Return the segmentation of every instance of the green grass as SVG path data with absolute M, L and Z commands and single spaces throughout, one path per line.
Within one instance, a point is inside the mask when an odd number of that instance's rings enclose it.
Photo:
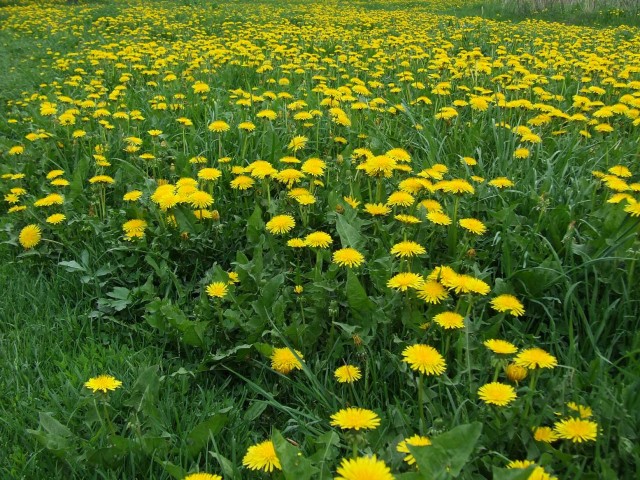
M 0 285 L 4 286 L 0 317 L 0 478 L 182 478 L 186 471 L 224 472 L 226 479 L 255 478 L 239 466 L 247 447 L 268 437 L 276 429 L 333 472 L 338 461 L 350 447 L 329 425 L 329 415 L 346 404 L 364 405 L 383 414 L 382 428 L 369 435 L 366 452 L 385 452 L 394 471 L 403 467 L 394 444 L 416 430 L 416 382 L 398 353 L 417 332 L 415 316 L 399 294 L 374 297 L 369 305 L 359 296 L 359 288 L 330 266 L 316 286 L 307 275 L 304 296 L 291 295 L 294 265 L 264 232 L 263 212 L 239 203 L 223 213 L 243 219 L 240 227 L 196 244 L 182 243 L 177 236 L 158 236 L 158 244 L 137 248 L 120 241 L 120 217 L 104 223 L 86 214 L 69 230 L 69 250 L 42 249 L 44 253 L 16 255 L 20 248 L 14 240 L 0 250 Z M 510 159 L 513 137 L 494 127 L 487 117 L 470 117 L 468 124 L 446 132 L 425 116 L 416 118 L 426 129 L 418 135 L 401 115 L 371 129 L 377 148 L 405 145 L 426 165 L 439 161 L 442 152 L 457 161 L 457 155 L 475 153 L 487 178 L 508 174 L 518 178 L 518 191 L 484 190 L 464 207 L 495 222 L 493 236 L 478 240 L 475 259 L 461 249 L 456 265 L 479 276 L 497 278 L 497 289 L 510 287 L 529 302 L 523 319 L 497 315 L 486 308 L 468 331 L 452 338 L 447 360 L 457 373 L 443 383 L 429 383 L 425 389 L 430 436 L 480 417 L 496 451 L 511 458 L 553 458 L 568 478 L 637 478 L 640 474 L 640 377 L 640 308 L 638 222 L 603 202 L 604 194 L 589 172 L 619 163 L 632 164 L 640 144 L 624 131 L 611 134 L 612 155 L 581 141 L 545 140 L 526 169 Z M 495 415 L 474 397 L 491 360 L 477 339 L 470 345 L 467 337 L 482 330 L 523 345 L 543 344 L 557 357 L 560 365 L 539 384 L 537 404 L 560 408 L 569 400 L 592 406 L 602 431 L 595 447 L 549 450 L 534 443 L 527 451 L 514 439 L 531 437 L 513 413 Z M 52 45 L 69 52 L 91 38 L 14 36 L 1 30 L 0 43 L 8 54 L 0 58 L 0 113 L 7 102 L 60 74 L 43 67 L 43 50 Z M 362 222 L 351 228 L 371 239 L 366 291 L 382 291 L 393 264 L 387 252 L 393 230 Z M 635 17 L 607 18 L 510 11 L 493 2 L 451 12 L 497 19 L 560 18 L 569 23 L 597 20 L 602 26 L 634 21 Z M 230 307 L 218 308 L 200 293 L 207 277 L 223 273 L 221 267 L 238 270 L 245 290 Z M 291 376 L 278 375 L 268 367 L 269 345 L 289 345 L 305 351 L 305 368 Z M 86 380 L 101 373 L 111 373 L 125 384 L 103 405 L 82 386 Z M 335 384 L 333 370 L 348 360 L 363 366 L 364 378 L 357 390 Z M 275 129 L 251 146 L 260 158 L 284 149 Z M 98 18 L 118 14 L 120 5 L 100 6 L 69 22 L 88 27 Z M 223 67 L 219 77 L 228 84 L 259 81 L 256 73 L 243 77 L 239 68 Z M 444 257 L 449 239 L 422 236 L 434 258 Z M 369 11 L 424 7 L 419 2 L 361 4 Z M 56 162 L 73 172 L 81 158 L 52 151 Z M 470 31 L 464 41 L 490 51 L 496 47 L 483 42 L 484 31 Z M 3 125 L 0 140 L 8 146 L 23 138 Z M 333 211 L 312 221 L 332 229 L 337 217 Z M 204 340 L 189 330 L 192 319 L 203 319 Z M 211 149 L 203 131 L 194 136 L 195 149 Z M 3 238 L 13 238 L 17 227 L 3 217 Z M 139 85 L 132 87 L 134 102 L 146 102 Z M 492 464 L 477 466 L 474 475 L 489 476 Z M 515 125 L 524 120 L 518 113 L 501 119 Z M 294 307 L 285 311 L 283 296 L 286 290 Z M 204 119 L 212 113 L 199 106 L 193 111 Z M 362 346 L 355 346 L 352 333 L 364 336 Z M 449 340 L 431 337 L 443 350 Z M 532 412 L 533 419 L 550 422 L 542 413 Z M 481 360 L 471 366 L 465 352 Z M 376 312 L 358 316 L 358 307 Z M 74 233 L 90 240 L 70 241 Z M 159 25 L 159 34 L 174 39 Z M 227 100 L 221 87 L 220 104 Z
M 487 0 L 452 8 L 444 11 L 450 14 L 462 17 L 467 16 L 478 16 L 493 20 L 519 22 L 531 20 L 540 20 L 589 27 L 595 27 L 640 26 L 640 5 L 629 1 L 590 2 L 579 0 L 575 2 L 539 0 L 520 0 L 516 1 L 500 0 Z

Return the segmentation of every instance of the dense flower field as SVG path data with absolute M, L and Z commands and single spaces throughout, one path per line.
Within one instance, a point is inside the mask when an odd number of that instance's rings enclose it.
M 199 358 L 202 376 L 221 370 L 266 400 L 251 413 L 250 437 L 233 460 L 223 446 L 233 435 L 220 414 L 200 428 L 202 453 L 177 459 L 154 423 L 153 407 L 143 401 L 149 373 L 134 385 L 121 382 L 123 372 L 96 371 L 83 390 L 95 407 L 66 418 L 46 418 L 33 432 L 45 448 L 109 469 L 125 458 L 134 463 L 152 460 L 177 479 L 239 478 L 438 479 L 454 476 L 514 479 L 583 478 L 628 472 L 615 446 L 628 432 L 614 424 L 611 408 L 591 403 L 598 396 L 578 372 L 593 370 L 594 351 L 611 362 L 625 361 L 638 316 L 636 267 L 640 210 L 640 34 L 635 28 L 592 29 L 533 21 L 514 23 L 438 14 L 464 4 L 463 0 L 383 3 L 280 1 L 191 4 L 118 2 L 113 5 L 27 5 L 3 8 L 2 29 L 16 42 L 33 38 L 40 64 L 30 89 L 4 92 L 0 133 L 1 236 L 24 268 L 63 269 L 96 298 L 91 320 L 144 323 L 156 336 Z M 132 429 L 131 415 L 148 419 Z

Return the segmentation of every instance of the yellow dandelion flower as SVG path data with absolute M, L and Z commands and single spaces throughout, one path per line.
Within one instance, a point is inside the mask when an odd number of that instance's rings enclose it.
M 109 391 L 114 391 L 122 385 L 122 382 L 118 380 L 114 377 L 110 375 L 100 375 L 100 376 L 91 378 L 83 385 L 94 392 L 101 391 L 106 394 Z
M 489 185 L 493 186 L 497 188 L 503 188 L 512 187 L 515 185 L 512 181 L 505 177 L 499 177 L 494 179 L 489 182 Z
M 288 145 L 288 149 L 292 150 L 294 152 L 304 149 L 309 139 L 305 136 L 296 136 L 292 139 Z
M 136 201 L 140 199 L 142 195 L 142 192 L 138 190 L 133 190 L 128 192 L 123 196 L 123 200 L 126 201 L 130 202 L 132 201 Z
M 514 401 L 517 397 L 515 389 L 509 385 L 497 382 L 493 382 L 483 385 L 478 391 L 479 398 L 486 403 L 498 406 L 505 406 Z
M 490 339 L 483 342 L 484 345 L 490 350 L 495 353 L 504 355 L 516 353 L 517 351 L 517 347 L 511 343 L 507 341 L 499 339 Z
M 595 422 L 583 419 L 573 418 L 569 418 L 556 422 L 554 425 L 554 431 L 560 439 L 570 440 L 575 443 L 581 443 L 587 441 L 595 441 L 598 433 L 598 424 Z
M 424 254 L 427 252 L 420 244 L 412 241 L 403 241 L 395 244 L 392 248 L 390 252 L 391 254 L 402 258 L 406 258 Z
M 508 312 L 517 317 L 523 315 L 525 312 L 524 307 L 522 304 L 515 296 L 507 294 L 503 294 L 493 299 L 491 303 L 492 308 L 499 312 Z
M 282 469 L 281 464 L 277 456 L 273 442 L 268 440 L 252 446 L 248 448 L 247 452 L 243 458 L 242 464 L 251 470 L 261 470 L 265 472 L 270 472 Z
M 402 272 L 392 277 L 387 283 L 387 287 L 404 292 L 410 288 L 415 289 L 419 289 L 425 281 L 421 275 L 410 272 Z
M 345 266 L 351 268 L 360 266 L 364 261 L 364 257 L 361 253 L 356 250 L 352 248 L 344 248 L 334 252 L 333 257 L 333 262 L 340 266 L 344 267 Z
M 427 280 L 417 289 L 416 293 L 418 297 L 428 303 L 433 304 L 438 304 L 448 297 L 448 294 L 445 288 L 439 282 L 431 280 Z
M 279 215 L 274 217 L 266 224 L 266 228 L 268 232 L 278 235 L 282 234 L 287 233 L 295 227 L 295 219 L 290 215 Z
M 406 347 L 402 353 L 403 357 L 402 361 L 409 364 L 410 368 L 423 374 L 428 375 L 439 375 L 445 372 L 446 366 L 446 362 L 440 353 L 432 347 L 424 344 L 417 344 Z
M 376 429 L 380 424 L 380 417 L 373 411 L 357 407 L 350 407 L 339 411 L 331 416 L 331 425 L 336 426 L 342 429 L 350 429 L 354 430 L 369 429 Z
M 441 212 L 436 211 L 432 211 L 427 213 L 426 218 L 431 222 L 437 225 L 441 225 L 446 226 L 451 224 L 452 222 L 451 218 L 447 215 Z
M 552 443 L 558 439 L 557 433 L 553 431 L 551 427 L 543 426 L 541 427 L 536 427 L 534 430 L 534 440 L 540 442 L 548 443 Z
M 385 205 L 381 203 L 375 204 L 368 203 L 364 205 L 364 211 L 369 214 L 373 216 L 384 216 L 390 213 L 391 209 Z
M 543 368 L 553 368 L 558 365 L 556 357 L 555 357 L 544 350 L 539 348 L 532 348 L 521 351 L 517 356 L 514 361 L 517 365 L 530 369 Z
M 296 369 L 301 371 L 302 365 L 299 359 L 304 359 L 302 353 L 295 349 L 295 355 L 292 350 L 286 347 L 281 348 L 274 348 L 271 355 L 271 368 L 280 373 L 287 374 Z
M 313 232 L 307 235 L 304 240 L 306 245 L 313 248 L 327 248 L 331 245 L 333 241 L 330 235 L 324 232 L 319 231 L 317 232 Z
M 228 123 L 222 120 L 216 120 L 209 124 L 208 127 L 209 131 L 217 133 L 221 133 L 226 132 L 230 129 L 230 127 Z
M 472 218 L 464 218 L 459 220 L 459 225 L 466 230 L 477 235 L 481 235 L 486 233 L 487 229 L 485 225 L 479 220 Z
M 66 218 L 65 214 L 58 213 L 57 214 L 53 214 L 48 217 L 47 216 L 46 222 L 50 224 L 55 225 L 62 223 Z
M 356 366 L 350 365 L 345 365 L 340 367 L 335 370 L 334 375 L 338 382 L 343 383 L 352 383 L 358 380 L 362 377 L 360 368 Z
M 222 282 L 211 282 L 206 288 L 207 295 L 212 298 L 222 298 L 226 295 L 228 291 L 228 287 L 226 283 Z
M 393 480 L 394 478 L 388 466 L 382 460 L 378 460 L 376 455 L 369 457 L 360 457 L 353 459 L 343 459 L 337 470 L 337 477 L 333 480 Z
M 34 224 L 26 225 L 20 232 L 19 237 L 19 242 L 23 248 L 27 250 L 32 248 L 39 244 L 42 238 L 41 233 L 40 227 Z
M 526 378 L 528 374 L 527 368 L 514 364 L 516 363 L 511 363 L 505 367 L 505 374 L 508 380 L 517 384 Z
M 451 329 L 464 328 L 464 317 L 456 312 L 450 312 L 442 312 L 434 316 L 434 320 L 437 324 L 446 329 Z
M 428 437 L 419 435 L 416 434 L 403 440 L 397 445 L 396 449 L 399 453 L 403 453 L 408 454 L 404 457 L 404 461 L 408 463 L 406 464 L 412 465 L 416 463 L 414 456 L 410 452 L 408 446 L 426 446 L 431 445 L 431 441 Z

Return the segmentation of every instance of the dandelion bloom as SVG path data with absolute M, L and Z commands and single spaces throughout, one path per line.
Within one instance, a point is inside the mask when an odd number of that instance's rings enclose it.
M 444 286 L 455 291 L 456 294 L 465 293 L 474 293 L 482 295 L 485 295 L 489 293 L 491 289 L 487 283 L 470 275 L 463 275 L 454 273 L 442 277 L 441 282 Z
M 412 205 L 415 201 L 415 197 L 409 193 L 402 191 L 397 191 L 390 194 L 387 200 L 387 205 L 392 206 L 402 206 L 407 207 Z
M 334 252 L 333 257 L 333 262 L 340 266 L 353 267 L 357 267 L 361 265 L 364 261 L 364 257 L 361 253 L 356 250 L 352 248 L 343 248 Z
M 552 476 L 545 471 L 543 467 L 539 466 L 535 466 L 534 470 L 531 473 L 528 478 L 535 480 L 558 480 L 557 477 Z M 513 469 L 525 469 L 531 466 L 536 465 L 535 462 L 528 460 L 516 460 L 518 461 L 513 461 L 508 464 L 506 468 Z
M 412 215 L 404 214 L 399 214 L 394 216 L 395 219 L 403 223 L 408 224 L 414 224 L 421 223 L 420 219 Z
M 491 305 L 493 309 L 499 312 L 508 312 L 517 317 L 523 315 L 525 312 L 524 308 L 522 304 L 515 296 L 507 294 L 503 294 L 498 296 L 491 301 Z
M 388 214 L 392 211 L 389 207 L 381 203 L 375 204 L 367 203 L 364 207 L 364 211 L 369 214 L 373 216 L 383 216 Z
M 467 181 L 463 179 L 455 179 L 451 180 L 438 182 L 437 186 L 441 190 L 447 193 L 466 193 L 471 194 L 475 193 L 474 187 Z
M 404 457 L 404 461 L 411 465 L 415 464 L 416 460 L 410 452 L 407 446 L 426 446 L 431 445 L 431 441 L 428 437 L 419 435 L 414 435 L 403 440 L 398 444 L 396 449 L 398 452 L 408 454 Z
M 275 469 L 280 470 L 282 469 L 280 462 L 276 454 L 274 443 L 270 440 L 268 440 L 249 447 L 242 461 L 243 465 L 252 470 L 262 470 L 266 472 L 271 472 Z
M 319 231 L 317 232 L 313 232 L 307 235 L 304 240 L 307 246 L 315 248 L 327 248 L 333 241 L 330 235 L 324 232 Z
M 514 184 L 512 181 L 505 177 L 499 177 L 495 179 L 494 179 L 489 182 L 489 185 L 493 186 L 497 188 L 505 188 L 514 186 Z
M 373 411 L 357 407 L 350 407 L 339 411 L 331 416 L 331 426 L 337 426 L 343 429 L 351 429 L 355 430 L 368 429 L 374 429 L 380 425 L 380 417 Z
M 493 382 L 483 385 L 478 391 L 479 398 L 486 403 L 498 406 L 505 406 L 514 401 L 517 396 L 514 388 L 509 385 L 497 382 Z
M 445 360 L 439 352 L 430 346 L 422 344 L 417 344 L 406 347 L 402 353 L 403 357 L 403 362 L 408 363 L 411 369 L 415 370 L 427 375 L 439 375 L 445 372 L 446 366 Z
M 301 248 L 306 246 L 306 245 L 305 241 L 301 238 L 295 238 L 288 240 L 287 245 L 288 246 L 294 248 Z
M 534 440 L 541 442 L 548 443 L 552 443 L 558 439 L 557 433 L 553 431 L 551 427 L 543 426 L 542 427 L 538 427 L 534 429 Z
M 566 404 L 568 408 L 578 413 L 579 413 L 580 417 L 584 419 L 589 418 L 593 415 L 592 409 L 590 407 L 582 405 L 577 404 L 574 402 L 570 402 Z
M 583 419 L 569 418 L 556 422 L 554 425 L 554 430 L 558 437 L 562 439 L 570 440 L 575 443 L 580 443 L 586 441 L 595 441 L 597 436 L 598 424 L 595 422 Z
M 446 290 L 439 282 L 430 280 L 423 283 L 417 290 L 417 296 L 421 299 L 428 303 L 433 304 L 439 304 L 443 300 L 447 298 L 448 294 Z
M 221 476 L 207 473 L 194 473 L 187 476 L 182 480 L 223 480 Z
M 640 202 L 635 202 L 637 203 L 631 203 L 626 206 L 625 205 L 624 211 L 629 214 L 633 217 L 640 217 Z
M 426 250 L 419 244 L 415 242 L 411 241 L 403 241 L 395 244 L 391 249 L 390 253 L 396 256 L 404 258 L 419 255 L 426 253 Z
M 527 349 L 520 352 L 515 359 L 515 364 L 529 369 L 544 368 L 553 368 L 558 365 L 556 357 L 555 357 L 544 350 L 539 348 L 530 348 L 532 349 Z
M 464 317 L 456 312 L 442 312 L 434 316 L 434 321 L 440 326 L 446 329 L 451 329 L 464 328 Z
M 426 218 L 431 222 L 437 225 L 441 225 L 446 226 L 451 224 L 452 222 L 451 218 L 447 215 L 441 212 L 436 211 L 432 211 L 427 213 Z
M 511 343 L 507 341 L 499 339 L 490 339 L 483 342 L 484 346 L 485 346 L 493 352 L 499 354 L 512 354 L 517 352 L 517 347 Z
M 393 480 L 394 478 L 389 468 L 382 460 L 378 460 L 376 456 L 374 455 L 370 457 L 360 457 L 353 459 L 343 459 L 340 466 L 337 470 L 337 477 L 333 480 Z
M 302 353 L 295 349 L 295 356 L 292 350 L 286 347 L 273 349 L 271 356 L 271 368 L 283 374 L 289 374 L 293 369 L 302 370 L 302 365 L 299 359 L 304 359 Z
M 58 213 L 57 214 L 53 214 L 48 217 L 47 216 L 46 222 L 50 224 L 55 225 L 59 224 L 65 220 L 66 218 L 65 214 Z
M 387 287 L 398 290 L 403 292 L 410 288 L 417 289 L 421 287 L 424 282 L 423 277 L 417 274 L 409 272 L 404 272 L 396 275 L 391 278 L 387 283 Z
M 240 175 L 230 182 L 231 188 L 238 190 L 246 190 L 250 188 L 255 184 L 255 180 L 248 176 Z
M 338 382 L 343 383 L 352 383 L 358 380 L 362 377 L 360 368 L 356 366 L 350 365 L 345 365 L 340 367 L 335 370 L 334 375 Z
M 505 373 L 509 381 L 513 382 L 517 384 L 526 378 L 528 374 L 527 368 L 514 364 L 516 363 L 511 363 L 505 367 Z
M 304 162 L 301 167 L 301 171 L 309 175 L 316 177 L 322 176 L 326 167 L 326 163 L 320 159 L 316 158 L 311 158 Z
M 288 149 L 289 149 L 295 152 L 304 148 L 309 139 L 305 136 L 296 136 L 292 139 L 288 145 Z
M 147 227 L 147 222 L 143 220 L 139 219 L 133 219 L 124 223 L 122 227 L 125 234 L 126 240 L 131 240 L 134 238 L 140 238 L 144 237 L 144 232 Z
M 197 190 L 190 195 L 188 201 L 192 208 L 200 209 L 208 207 L 213 204 L 214 200 L 210 194 L 206 192 Z
M 101 183 L 108 184 L 113 184 L 115 180 L 111 177 L 107 175 L 98 175 L 88 179 L 91 184 Z
M 40 227 L 34 224 L 26 225 L 20 232 L 19 237 L 19 242 L 24 249 L 30 249 L 34 247 L 40 243 L 41 239 L 41 231 Z
M 222 282 L 212 282 L 206 287 L 206 291 L 209 297 L 214 298 L 222 298 L 226 295 L 228 291 L 228 287 L 226 283 Z
M 123 197 L 123 201 L 136 201 L 141 198 L 142 194 L 142 192 L 138 190 L 128 191 Z
M 101 391 L 104 393 L 115 390 L 121 386 L 123 383 L 112 376 L 108 375 L 99 375 L 101 376 L 91 378 L 83 385 L 94 392 Z
M 459 225 L 466 230 L 477 235 L 481 235 L 486 233 L 487 229 L 485 225 L 479 220 L 472 218 L 464 218 L 459 220 Z
M 199 179 L 211 181 L 213 181 L 217 179 L 221 176 L 222 172 L 219 169 L 215 168 L 204 168 L 199 171 L 197 175 Z
M 272 218 L 266 225 L 267 231 L 273 234 L 282 234 L 288 232 L 295 227 L 295 222 L 294 218 L 290 215 L 279 215 Z
M 517 159 L 524 159 L 529 158 L 530 154 L 530 150 L 526 148 L 517 148 L 514 153 L 514 157 Z
M 227 132 L 230 128 L 229 124 L 226 122 L 221 120 L 217 120 L 209 124 L 208 129 L 213 132 L 218 133 Z

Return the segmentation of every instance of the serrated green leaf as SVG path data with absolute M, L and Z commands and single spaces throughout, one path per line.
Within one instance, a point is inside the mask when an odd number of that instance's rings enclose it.
M 199 453 L 207 444 L 211 438 L 220 433 L 228 421 L 228 415 L 225 413 L 218 413 L 205 420 L 192 429 L 187 438 L 188 450 L 189 455 L 193 457 Z
M 278 430 L 274 430 L 272 434 L 272 440 L 274 444 L 277 456 L 280 461 L 282 468 L 282 472 L 286 480 L 309 480 L 319 471 L 309 460 L 305 458 L 300 450 L 285 439 Z

